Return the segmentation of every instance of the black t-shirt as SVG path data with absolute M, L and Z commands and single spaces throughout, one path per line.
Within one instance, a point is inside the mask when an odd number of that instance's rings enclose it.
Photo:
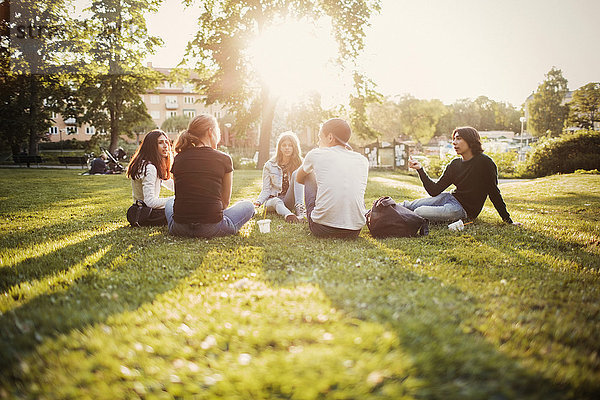
M 183 151 L 175 157 L 172 168 L 175 190 L 174 213 L 174 220 L 179 223 L 216 223 L 222 220 L 223 205 L 221 200 L 222 186 L 224 175 L 233 171 L 233 164 L 230 156 L 226 154 L 208 147 L 193 147 Z
M 290 179 L 287 168 L 287 165 L 281 167 L 282 169 L 282 188 L 279 197 L 285 197 L 286 194 L 290 184 Z
M 429 178 L 423 169 L 418 170 L 420 178 L 427 192 L 432 196 L 436 196 L 452 184 L 457 187 L 452 193 L 466 211 L 468 218 L 473 219 L 479 215 L 488 195 L 498 213 L 505 222 L 512 223 L 511 219 L 498 187 L 497 174 L 497 167 L 491 158 L 482 153 L 465 162 L 462 158 L 457 158 L 451 161 L 438 181 L 434 182 Z

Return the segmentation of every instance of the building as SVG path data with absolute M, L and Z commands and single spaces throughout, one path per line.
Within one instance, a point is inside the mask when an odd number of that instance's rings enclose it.
M 156 128 L 160 128 L 166 119 L 175 116 L 185 116 L 191 118 L 202 113 L 208 113 L 213 115 L 221 122 L 222 144 L 228 146 L 237 140 L 230 135 L 230 124 L 222 122 L 228 112 L 224 107 L 218 104 L 206 105 L 202 102 L 202 96 L 196 92 L 193 83 L 189 82 L 178 84 L 172 83 L 169 79 L 171 68 L 155 68 L 148 62 L 148 66 L 161 73 L 165 77 L 154 90 L 141 95 L 150 116 L 155 123 Z M 48 130 L 48 139 L 53 142 L 75 139 L 82 141 L 87 141 L 96 133 L 96 129 L 93 125 L 85 124 L 78 126 L 73 118 L 64 120 L 61 115 L 54 115 L 55 124 Z M 253 136 L 249 139 L 238 140 L 242 145 L 255 140 Z M 167 132 L 169 138 L 174 139 L 178 136 L 178 132 Z M 139 134 L 136 139 L 123 138 L 127 140 L 140 140 Z M 102 135 L 107 132 L 97 132 Z

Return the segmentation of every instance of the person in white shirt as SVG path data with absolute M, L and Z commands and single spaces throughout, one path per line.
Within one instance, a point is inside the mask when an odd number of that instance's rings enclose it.
M 357 238 L 366 221 L 365 217 L 366 211 L 364 200 L 364 194 L 366 189 L 368 174 L 368 160 L 360 154 L 353 151 L 348 142 L 351 135 L 351 129 L 347 122 L 338 118 L 328 120 L 324 123 L 319 133 L 319 147 L 308 152 L 297 174 L 297 181 L 305 185 L 305 202 L 310 231 L 317 237 Z
M 152 209 L 150 220 L 152 225 L 166 225 L 167 221 L 165 217 L 165 204 L 170 197 L 159 197 L 161 186 L 163 186 L 169 190 L 174 191 L 173 180 L 171 174 L 172 156 L 171 143 L 166 134 L 160 130 L 154 130 L 147 133 L 131 159 L 127 171 L 127 176 L 132 179 L 132 191 L 134 203 L 139 200 Z

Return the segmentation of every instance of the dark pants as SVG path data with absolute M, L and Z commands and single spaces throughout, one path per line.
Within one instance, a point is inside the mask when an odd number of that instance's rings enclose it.
M 308 222 L 310 231 L 317 237 L 332 238 L 355 238 L 359 236 L 360 230 L 353 230 L 334 227 L 329 226 L 317 223 L 312 220 L 311 215 L 315 205 L 317 190 L 316 178 L 313 172 L 306 177 L 304 184 L 304 188 L 305 202 Z

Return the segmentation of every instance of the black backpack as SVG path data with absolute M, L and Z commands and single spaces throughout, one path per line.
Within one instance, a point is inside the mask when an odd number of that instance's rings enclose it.
M 167 223 L 164 209 L 154 209 L 146 206 L 144 202 L 138 199 L 127 211 L 127 219 L 131 226 L 135 227 L 146 226 L 157 226 L 166 225 Z
M 375 201 L 372 208 L 366 213 L 367 225 L 373 237 L 401 237 L 424 236 L 429 234 L 429 227 L 428 220 L 418 215 L 412 211 L 400 205 L 396 204 L 392 198 L 388 196 L 384 196 Z

